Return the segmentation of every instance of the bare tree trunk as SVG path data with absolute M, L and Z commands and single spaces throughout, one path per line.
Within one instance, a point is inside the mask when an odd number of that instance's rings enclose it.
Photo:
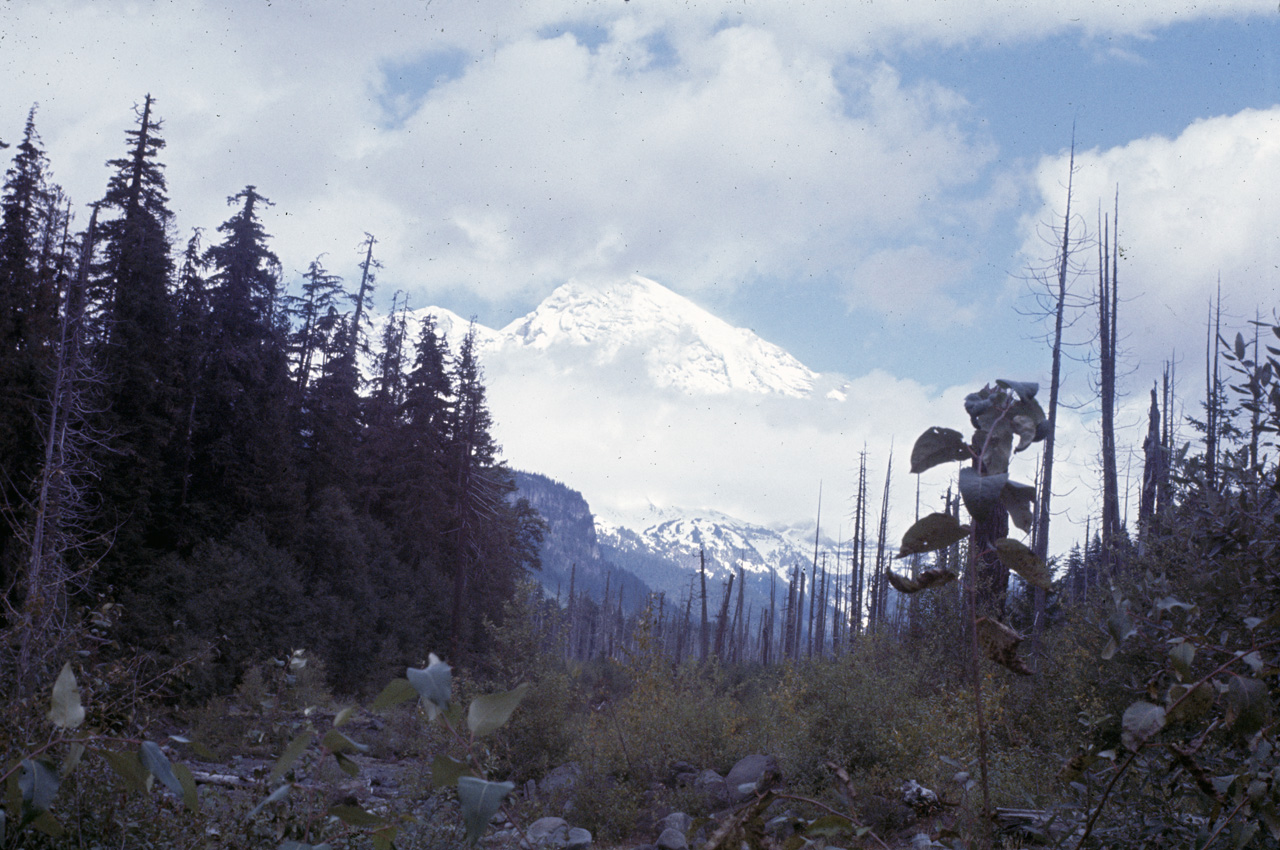
M 891 453 L 888 461 L 879 527 L 871 604 L 871 626 L 880 627 L 886 618 L 887 598 L 887 582 L 885 576 L 887 568 L 887 543 L 890 485 L 893 458 Z
M 733 622 L 733 633 L 734 637 L 733 644 L 732 660 L 736 663 L 742 661 L 745 651 L 745 637 L 749 630 L 749 624 L 750 612 L 747 613 L 748 623 L 743 622 L 745 571 L 740 562 L 738 572 L 738 591 Z
M 361 280 L 355 302 L 355 309 L 350 338 L 348 342 L 348 355 L 354 363 L 358 350 L 358 343 L 365 302 L 368 297 L 373 284 L 374 276 L 374 270 L 380 266 L 379 262 L 373 259 L 372 254 L 373 246 L 377 243 L 373 234 L 365 233 L 365 241 L 360 245 L 366 249 L 366 255 L 360 266 L 362 273 Z
M 1103 498 L 1101 531 L 1105 562 L 1110 572 L 1115 572 L 1120 526 L 1119 496 L 1115 433 L 1116 367 L 1118 288 L 1117 283 L 1118 261 L 1118 221 L 1109 222 L 1104 216 L 1102 223 L 1103 238 L 1100 247 L 1099 291 L 1098 296 L 1099 317 L 1101 441 L 1103 473 Z M 1118 218 L 1118 189 L 1116 199 L 1116 214 Z
M 801 566 L 797 564 L 797 570 L 799 577 L 794 633 L 791 654 L 792 658 L 799 658 L 803 637 L 803 629 L 804 621 L 803 614 L 805 607 L 806 574 Z
M 1050 524 L 1056 433 L 1056 421 L 1061 381 L 1062 341 L 1067 293 L 1067 280 L 1071 253 L 1070 236 L 1072 194 L 1074 171 L 1074 135 L 1073 131 L 1062 239 L 1057 266 L 1057 289 L 1054 310 L 1054 330 L 1051 361 L 1050 389 L 1046 417 L 1046 431 L 1042 452 L 1042 470 L 1033 539 L 1033 551 L 1042 561 L 1047 559 Z M 1038 658 L 1044 622 L 1046 595 L 1042 588 L 1036 587 L 1034 593 L 1033 647 Z
M 851 640 L 863 632 L 863 613 L 865 605 L 866 578 L 865 573 L 867 483 L 866 476 L 867 452 L 865 446 L 860 455 L 858 486 L 854 514 L 853 561 L 851 568 Z
M 717 619 L 714 652 L 716 659 L 723 661 L 726 649 L 725 642 L 727 631 L 729 608 L 734 583 L 736 576 L 731 573 L 725 588 L 719 613 Z
M 707 660 L 709 653 L 709 641 L 710 637 L 708 619 L 705 556 L 704 550 L 700 549 L 701 604 L 700 656 L 701 660 Z
M 87 431 L 85 391 L 96 381 L 81 356 L 82 324 L 89 269 L 92 257 L 98 209 L 95 205 L 82 244 L 76 277 L 67 287 L 64 298 L 45 436 L 45 453 L 37 484 L 37 499 L 27 542 L 29 547 L 22 605 L 17 618 L 19 636 L 15 669 L 20 694 L 30 694 L 41 676 L 39 660 L 53 654 L 66 627 L 68 585 L 77 580 L 83 581 L 93 562 L 86 552 L 92 536 L 88 529 L 87 480 L 94 474 L 87 450 L 94 439 Z M 73 569 L 68 557 L 80 553 L 88 565 L 78 572 Z
M 1206 377 L 1205 400 L 1206 414 L 1205 437 L 1205 474 L 1207 486 L 1211 489 L 1217 489 L 1217 458 L 1219 450 L 1221 403 L 1218 342 L 1221 332 L 1220 326 L 1221 314 L 1221 285 L 1219 280 L 1216 298 L 1216 305 L 1211 303 L 1206 339 Z

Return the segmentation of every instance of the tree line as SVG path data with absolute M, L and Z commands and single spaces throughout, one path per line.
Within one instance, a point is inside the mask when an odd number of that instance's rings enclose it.
M 230 216 L 212 232 L 196 229 L 179 245 L 167 193 L 162 122 L 149 94 L 138 108 L 120 157 L 109 161 L 105 194 L 88 206 L 88 222 L 77 230 L 76 207 L 53 179 L 31 109 L 0 192 L 0 590 L 1 664 L 21 689 L 43 680 L 71 637 L 84 632 L 75 611 L 108 612 L 118 627 L 94 650 L 102 655 L 138 647 L 160 658 L 190 660 L 188 686 L 202 692 L 226 688 L 250 660 L 302 647 L 324 660 L 334 687 L 355 691 L 435 648 L 458 654 L 484 647 L 483 618 L 496 615 L 526 569 L 537 567 L 542 520 L 521 500 L 494 441 L 474 332 L 451 342 L 429 317 L 411 334 L 407 301 L 397 293 L 388 317 L 372 340 L 372 298 L 380 266 L 371 234 L 359 246 L 360 283 L 351 287 L 316 258 L 290 288 L 261 218 L 271 202 L 252 184 L 229 196 Z

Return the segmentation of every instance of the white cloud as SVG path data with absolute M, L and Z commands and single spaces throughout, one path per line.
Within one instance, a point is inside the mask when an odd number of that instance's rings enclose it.
M 1099 205 L 1104 215 L 1112 213 L 1117 185 L 1119 189 L 1120 294 L 1123 300 L 1118 313 L 1123 344 L 1144 382 L 1157 374 L 1161 361 L 1175 352 L 1197 364 L 1204 346 L 1204 321 L 1220 275 L 1226 305 L 1242 326 L 1257 307 L 1268 317 L 1280 296 L 1280 106 L 1269 110 L 1252 110 L 1195 122 L 1176 138 L 1148 137 L 1113 149 L 1078 152 L 1073 202 L 1094 234 Z M 1067 164 L 1064 155 L 1041 160 L 1036 178 L 1043 204 L 1041 221 L 1060 215 Z M 1035 257 L 1043 253 L 1043 246 L 1029 239 L 1024 251 Z M 1092 285 L 1088 276 L 1080 284 Z
M 1186 17 L 1244 14 L 1242 4 L 1148 4 L 1136 9 L 1088 0 L 1012 7 L 1004 3 L 694 2 L 476 2 L 397 0 L 242 6 L 196 2 L 99 4 L 52 0 L 7 4 L 0 104 L 14 128 L 33 99 L 43 103 L 39 121 L 57 176 L 82 204 L 99 195 L 105 182 L 104 159 L 120 154 L 130 104 L 151 91 L 166 125 L 171 195 L 183 226 L 213 226 L 227 217 L 223 199 L 251 182 L 278 204 L 269 225 L 290 268 L 328 250 L 337 258 L 367 230 L 379 235 L 389 270 L 423 288 L 475 287 L 497 296 L 591 272 L 641 272 L 690 285 L 728 285 L 755 275 L 848 277 L 867 260 L 871 243 L 916 244 L 927 240 L 950 202 L 963 201 L 993 150 L 966 126 L 967 107 L 950 93 L 930 84 L 904 85 L 876 51 L 908 42 L 943 44 L 1034 38 L 1061 31 L 1133 33 Z M 457 66 L 436 86 L 418 63 L 455 50 Z

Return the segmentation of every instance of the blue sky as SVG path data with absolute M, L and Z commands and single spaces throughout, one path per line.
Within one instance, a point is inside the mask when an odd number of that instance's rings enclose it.
M 230 214 L 223 201 L 250 182 L 276 203 L 266 223 L 287 270 L 298 271 L 323 252 L 331 269 L 353 279 L 363 233 L 376 234 L 383 265 L 379 299 L 404 289 L 415 306 L 439 304 L 496 328 L 525 313 L 562 282 L 643 274 L 790 351 L 813 369 L 850 376 L 882 375 L 887 392 L 910 395 L 926 425 L 950 392 L 998 377 L 1048 381 L 1041 326 L 1026 318 L 1026 274 L 1052 258 L 1035 229 L 1061 216 L 1072 126 L 1077 140 L 1077 233 L 1093 236 L 1095 211 L 1120 187 L 1125 392 L 1139 404 L 1165 356 L 1187 354 L 1182 374 L 1193 391 L 1205 307 L 1220 274 L 1229 312 L 1243 320 L 1280 302 L 1280 12 L 1273 1 L 1161 2 L 926 0 L 397 0 L 282 2 L 9 0 L 0 6 L 0 139 L 15 142 L 32 103 L 55 176 L 82 210 L 104 191 L 107 159 L 121 155 L 134 104 L 150 91 L 165 122 L 167 174 L 181 240 L 194 225 L 212 229 Z M 1085 368 L 1075 365 L 1068 391 L 1086 398 Z M 857 446 L 865 435 L 854 422 L 843 437 Z M 1077 424 L 1088 435 L 1088 407 Z

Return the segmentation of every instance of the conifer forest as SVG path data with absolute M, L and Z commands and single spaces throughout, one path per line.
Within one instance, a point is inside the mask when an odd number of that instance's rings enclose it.
M 495 440 L 475 331 L 452 338 L 430 318 L 411 325 L 404 294 L 382 290 L 377 236 L 330 249 L 358 260 L 359 279 L 342 279 L 318 256 L 303 272 L 284 269 L 263 224 L 270 186 L 228 186 L 226 219 L 178 235 L 166 184 L 163 106 L 147 95 L 125 120 L 99 199 L 69 198 L 57 184 L 32 109 L 17 132 L 0 125 L 7 163 L 0 199 L 0 743 L 4 776 L 0 847 L 357 848 L 537 847 L 664 848 L 1235 848 L 1280 846 L 1280 752 L 1275 749 L 1280 638 L 1280 319 L 1261 312 L 1243 327 L 1224 327 L 1218 299 L 1206 316 L 1201 363 L 1166 364 L 1152 382 L 1137 505 L 1122 504 L 1115 418 L 1118 345 L 1124 334 L 1121 192 L 1098 222 L 1079 228 L 1068 181 L 1055 264 L 1034 280 L 1048 339 L 1042 364 L 997 363 L 947 424 L 895 436 L 911 456 L 889 459 L 882 490 L 856 446 L 851 541 L 752 588 L 740 567 L 711 580 L 704 557 L 678 598 L 574 570 L 555 593 L 538 582 L 542 560 L 568 546 L 522 491 Z M 1098 412 L 1098 514 L 1064 557 L 1048 556 L 1060 373 L 1090 369 Z M 955 474 L 937 512 L 890 515 L 889 484 L 950 463 Z M 1094 357 L 1063 358 L 1063 318 L 1093 327 Z

